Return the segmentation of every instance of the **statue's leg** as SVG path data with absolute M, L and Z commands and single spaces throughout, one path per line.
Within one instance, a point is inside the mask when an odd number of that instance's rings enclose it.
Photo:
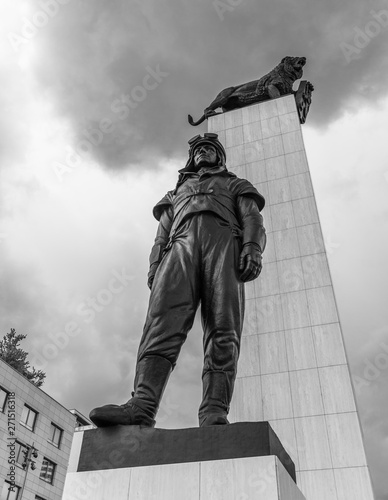
M 98 426 L 117 425 L 140 425 L 153 426 L 162 395 L 170 374 L 174 367 L 181 348 L 193 323 L 199 299 L 198 286 L 198 275 L 196 263 L 198 259 L 196 255 L 197 246 L 192 241 L 192 220 L 189 220 L 179 231 L 171 248 L 164 257 L 156 273 L 151 292 L 149 307 L 138 354 L 134 387 L 131 399 L 123 405 L 107 405 L 92 411 L 90 417 Z
M 201 308 L 204 338 L 203 398 L 199 411 L 199 426 L 228 424 L 227 416 L 233 391 L 237 370 L 244 311 L 244 286 L 239 280 L 237 272 L 237 263 L 240 251 L 240 244 L 226 224 L 223 228 L 223 222 L 216 219 L 213 222 L 216 227 L 207 231 L 213 235 L 213 239 L 208 241 L 208 246 L 203 274 L 202 291 L 201 296 L 202 304 Z
M 156 424 L 154 418 L 170 374 L 172 370 L 172 366 L 170 362 L 163 357 L 155 356 L 148 356 L 137 363 L 136 374 L 136 384 L 138 388 L 137 393 L 133 392 L 133 397 L 126 403 L 122 405 L 109 404 L 95 409 L 90 412 L 90 419 L 99 427 L 103 427 L 117 425 L 140 425 L 152 427 Z
M 271 84 L 267 87 L 268 94 L 271 99 L 276 98 L 281 96 L 279 95 L 281 95 L 279 90 L 275 85 Z

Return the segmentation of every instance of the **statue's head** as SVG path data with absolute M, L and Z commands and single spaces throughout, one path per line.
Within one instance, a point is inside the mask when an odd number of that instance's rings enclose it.
M 224 147 L 218 139 L 218 135 L 214 133 L 205 133 L 204 136 L 198 135 L 189 140 L 190 149 L 189 150 L 189 158 L 184 170 L 197 170 L 205 166 L 225 166 L 226 156 Z
M 296 78 L 297 79 L 301 78 L 303 74 L 303 68 L 306 63 L 306 57 L 295 57 L 287 56 L 282 59 L 281 63 L 286 70 L 290 73 L 291 73 L 295 74 Z
M 204 166 L 216 166 L 218 162 L 218 157 L 216 149 L 213 145 L 205 143 L 199 145 L 194 149 L 193 154 L 193 160 L 194 166 L 197 170 Z

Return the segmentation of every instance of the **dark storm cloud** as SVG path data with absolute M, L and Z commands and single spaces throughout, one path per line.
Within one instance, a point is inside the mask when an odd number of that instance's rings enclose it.
M 155 2 L 98 0 L 94 2 L 78 1 L 62 6 L 60 11 L 38 35 L 34 41 L 42 51 L 36 75 L 43 92 L 54 102 L 59 114 L 72 120 L 73 133 L 72 145 L 83 155 L 88 148 L 84 139 L 96 142 L 87 152 L 107 167 L 120 167 L 141 162 L 145 157 L 152 158 L 159 154 L 170 156 L 185 154 L 187 139 L 202 130 L 192 128 L 185 122 L 188 112 L 197 117 L 222 88 L 260 77 L 273 68 L 285 55 L 306 56 L 308 60 L 304 76 L 316 86 L 309 124 L 326 125 L 348 109 L 354 109 L 364 102 L 373 102 L 387 93 L 388 63 L 386 15 L 383 4 L 360 1 L 309 2 L 305 0 L 262 2 L 243 0 L 239 3 L 171 0 L 167 3 Z

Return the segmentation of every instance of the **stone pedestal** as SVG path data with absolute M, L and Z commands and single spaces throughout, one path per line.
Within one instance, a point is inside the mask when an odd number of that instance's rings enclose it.
M 290 95 L 211 117 L 208 121 L 208 131 L 218 133 L 220 140 L 226 147 L 228 169 L 240 177 L 248 179 L 267 198 L 263 214 L 268 235 L 268 243 L 264 255 L 262 275 L 255 281 L 246 285 L 246 312 L 238 374 L 231 411 L 231 421 L 268 420 L 296 464 L 298 484 L 308 500 L 373 500 L 373 495 L 364 450 L 362 438 L 332 284 L 294 96 Z
M 264 500 L 306 500 L 295 483 L 295 471 L 294 464 L 267 422 L 235 424 L 205 428 L 170 430 L 119 426 L 107 429 L 98 429 L 75 433 L 75 456 L 72 456 L 65 486 L 63 500 L 161 500 Z
M 277 457 L 293 480 L 296 480 L 294 463 L 267 422 L 249 422 L 220 426 L 172 430 L 151 428 L 135 426 L 117 426 L 87 431 L 84 435 L 77 468 L 78 472 L 97 470 L 205 461 L 264 456 L 272 455 Z
M 90 472 L 68 473 L 64 490 L 63 500 L 197 500 L 306 500 L 277 458 L 273 456 L 187 463 L 144 467 L 103 470 Z

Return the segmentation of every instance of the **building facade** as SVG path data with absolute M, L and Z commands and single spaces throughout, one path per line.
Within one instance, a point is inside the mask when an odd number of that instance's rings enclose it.
M 33 384 L 5 362 L 0 359 L 0 500 L 60 500 L 62 496 L 76 420 L 75 416 L 51 397 Z

